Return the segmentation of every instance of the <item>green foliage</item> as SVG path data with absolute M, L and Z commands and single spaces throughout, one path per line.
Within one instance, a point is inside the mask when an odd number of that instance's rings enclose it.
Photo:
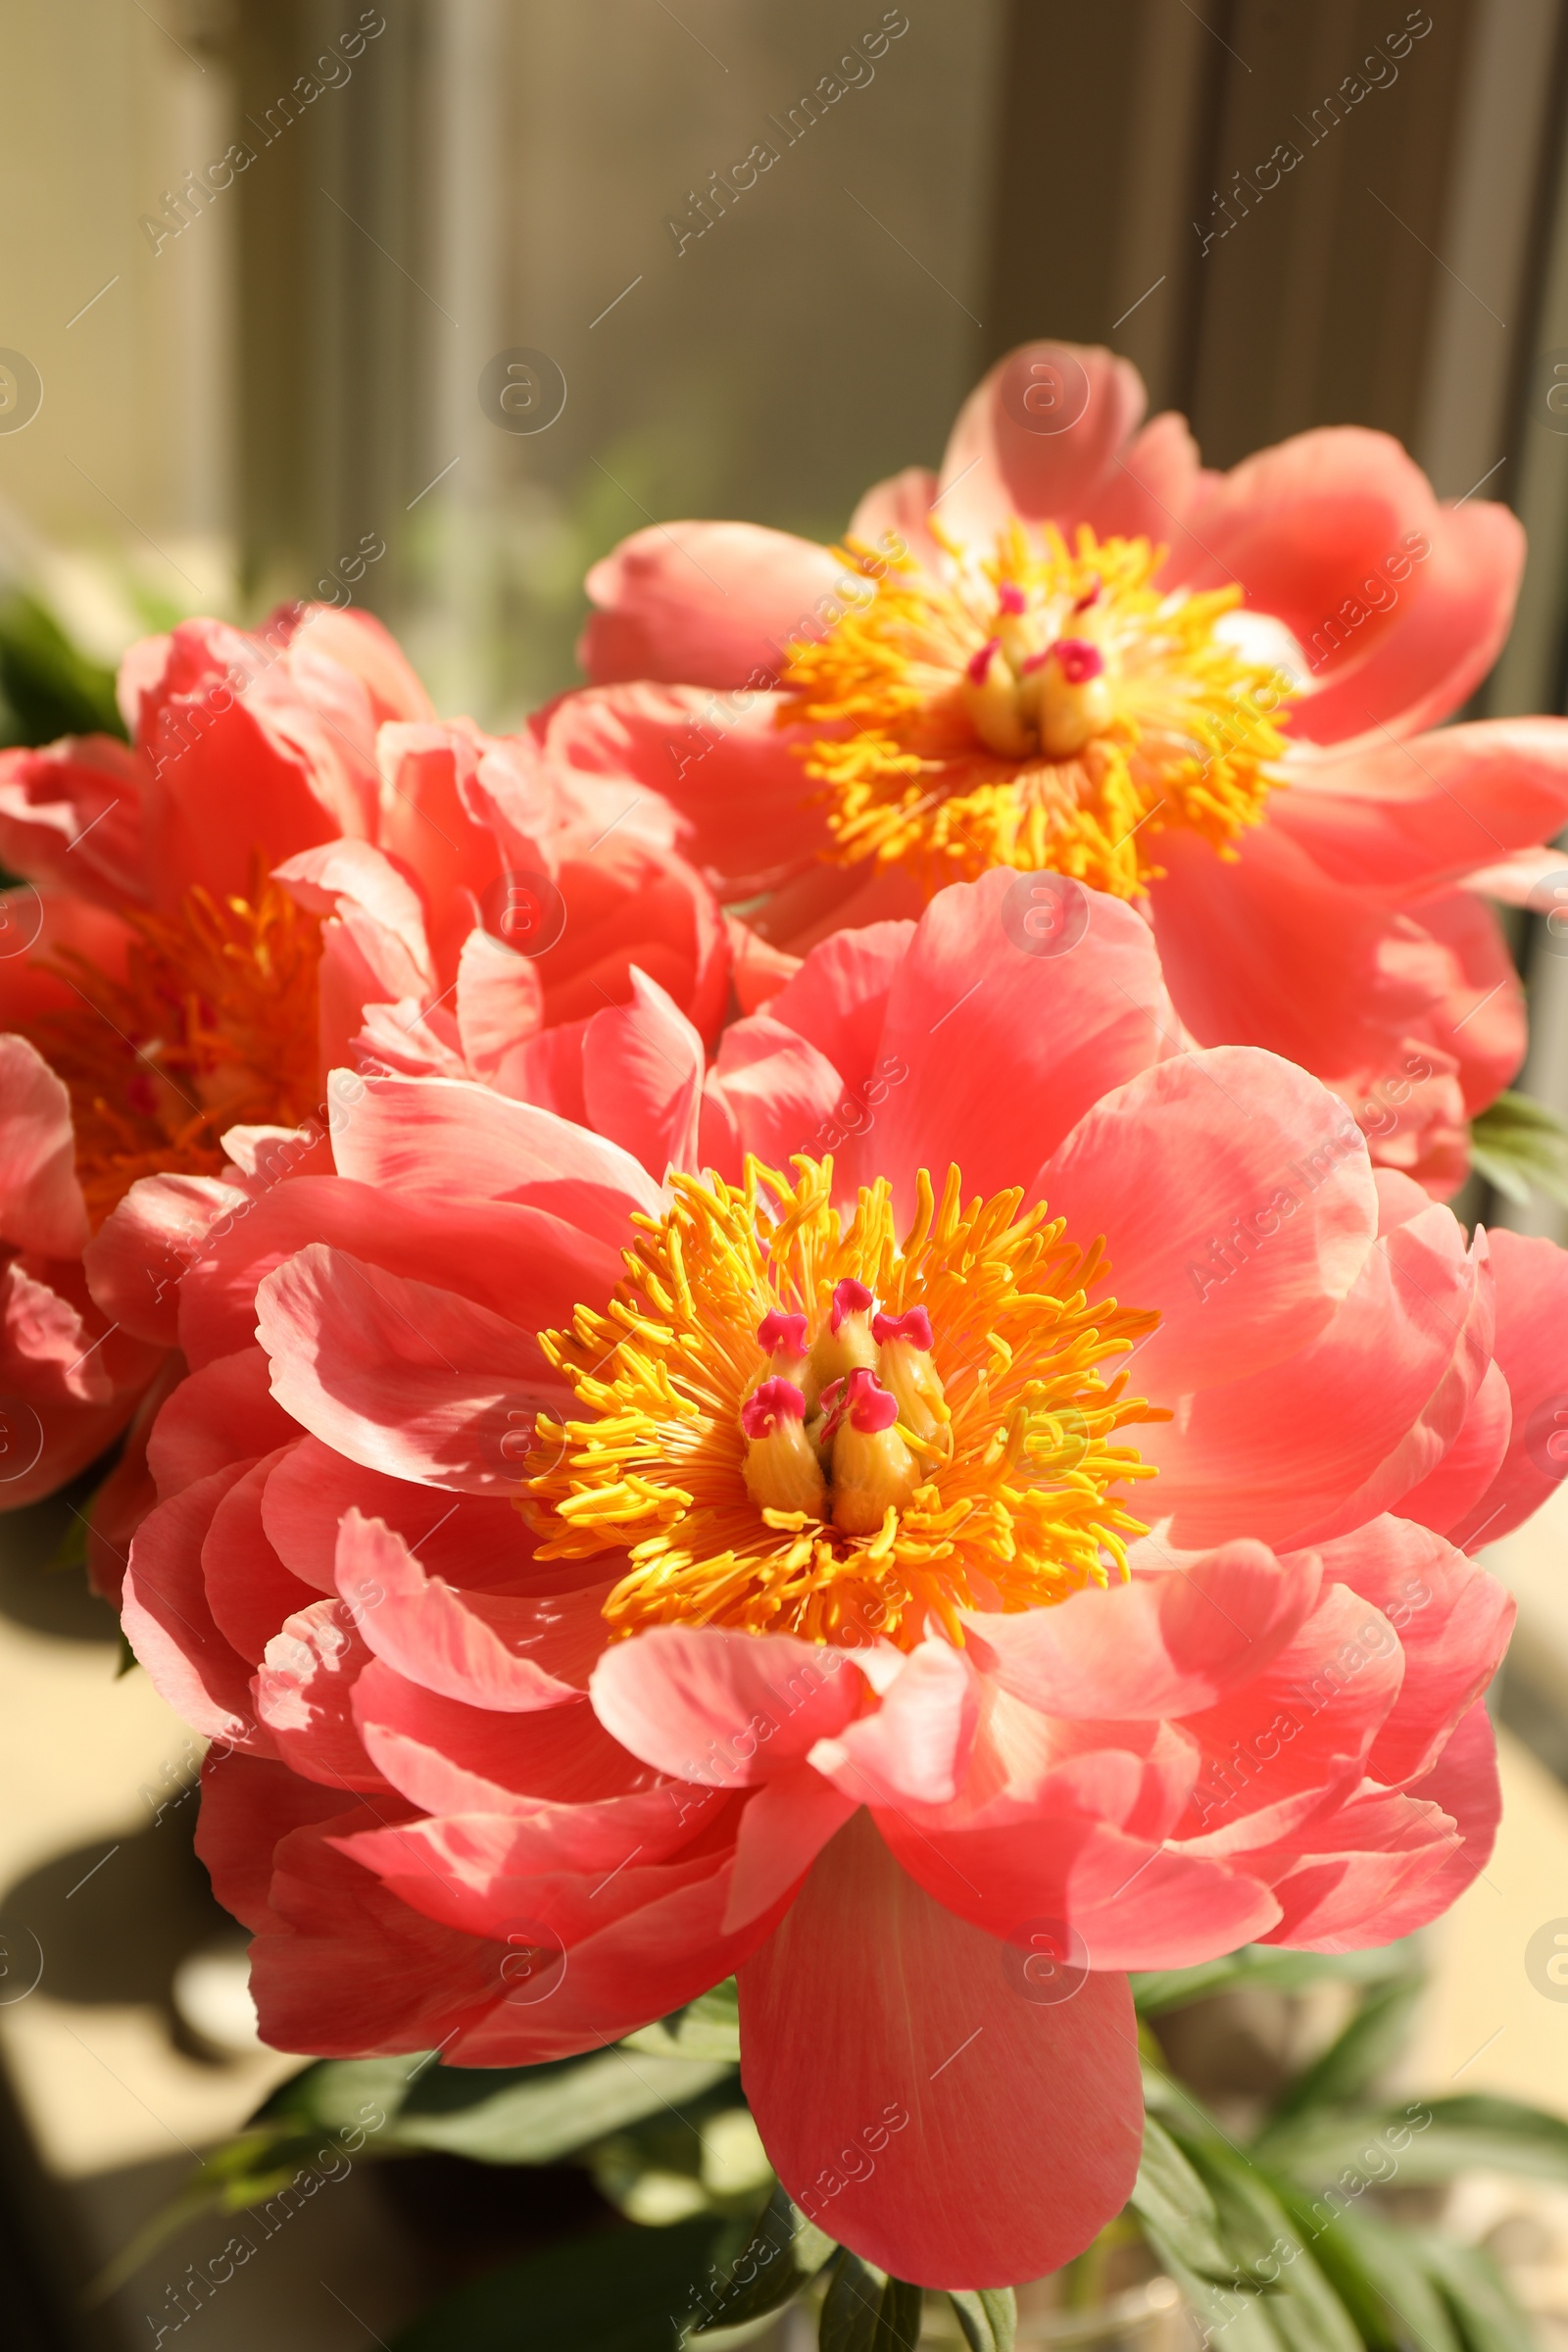
M 1016 2327 L 1016 2306 L 1014 2292 L 1009 2288 L 948 2293 L 949 2300 L 970 2352 L 1013 2352 Z
M 1470 1135 L 1471 1161 L 1475 1169 L 1506 1198 L 1523 1204 L 1536 1190 L 1568 1204 L 1568 1125 L 1544 1105 L 1521 1094 L 1505 1091 L 1472 1121 Z
M 667 2229 L 612 2230 L 568 2241 L 489 2274 L 442 2299 L 394 2340 L 389 2352 L 673 2352 L 692 2318 L 702 2307 L 710 2272 L 721 2250 L 726 2225 L 709 2219 L 689 2221 Z
M 924 2290 L 877 2272 L 847 2249 L 841 2250 L 833 2266 L 821 2311 L 818 2337 L 820 2352 L 913 2352 L 919 2338 Z
M 62 736 L 103 732 L 124 739 L 125 730 L 115 700 L 113 672 L 92 662 L 74 646 L 42 605 L 24 593 L 14 593 L 0 603 L 0 740 L 9 745 L 41 745 Z

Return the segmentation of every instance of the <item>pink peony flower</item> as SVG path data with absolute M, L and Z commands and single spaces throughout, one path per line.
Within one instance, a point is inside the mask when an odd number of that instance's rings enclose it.
M 641 774 L 684 810 L 693 852 L 726 899 L 768 898 L 752 918 L 775 945 L 800 951 L 832 929 L 912 911 L 933 888 L 1001 865 L 1053 872 L 1133 900 L 1153 923 L 1175 1007 L 1198 1042 L 1262 1045 L 1314 1071 L 1351 1106 L 1377 1158 L 1446 1198 L 1466 1174 L 1469 1120 L 1520 1066 L 1526 1037 L 1521 995 L 1496 921 L 1475 893 L 1520 899 L 1552 861 L 1540 851 L 1568 817 L 1568 722 L 1553 717 L 1487 721 L 1431 733 L 1485 678 L 1507 630 L 1523 557 L 1522 530 L 1503 507 L 1475 499 L 1445 507 L 1395 440 L 1357 427 L 1307 432 L 1221 475 L 1203 470 L 1182 419 L 1168 413 L 1139 429 L 1146 397 L 1136 370 L 1107 352 L 1040 343 L 999 362 L 962 407 L 938 475 L 914 466 L 867 492 L 838 552 L 744 523 L 690 522 L 638 532 L 595 568 L 582 658 L 593 683 L 533 722 L 564 759 Z
M 155 1315 L 137 1272 L 188 1208 L 177 1180 L 136 1185 L 91 1250 L 99 1294 L 150 1344 L 177 1340 L 190 1365 L 147 1445 L 161 1500 L 134 1537 L 123 1622 L 161 1691 L 211 1740 L 199 1840 L 220 1898 L 254 1929 L 253 1983 L 268 2039 L 328 2056 L 434 2047 L 465 2066 L 539 2061 L 611 2042 L 739 1971 L 743 2083 L 789 2192 L 833 2234 L 907 2279 L 945 2287 L 1013 2282 L 1068 2260 L 1126 2200 L 1140 2156 L 1143 2106 L 1127 1970 L 1193 1963 L 1254 1938 L 1324 1950 L 1386 1942 L 1438 1914 L 1486 1861 L 1498 1802 L 1483 1691 L 1503 1648 L 1511 1603 L 1454 1539 L 1501 1533 L 1538 1501 L 1565 1253 L 1461 1228 L 1405 1177 L 1377 1171 L 1342 1103 L 1310 1076 L 1254 1048 L 1183 1051 L 1148 925 L 1104 896 L 1076 947 L 1046 955 L 1012 918 L 1030 880 L 999 871 L 940 895 L 920 919 L 837 935 L 705 1065 L 698 1032 L 653 983 L 581 1033 L 569 1115 L 453 1078 L 355 1080 L 332 1103 L 333 1171 L 229 1193 L 232 1218 Z
M 198 1184 L 239 1161 L 260 1177 L 258 1156 L 315 1152 L 325 1162 L 323 1083 L 329 1069 L 369 1053 L 398 1067 L 444 1067 L 506 1084 L 495 1040 L 521 1056 L 550 1029 L 627 996 L 633 957 L 710 1034 L 722 1014 L 730 956 L 711 896 L 672 849 L 672 815 L 636 786 L 556 769 L 529 738 L 497 743 L 464 722 L 441 725 L 390 637 L 369 617 L 320 609 L 283 611 L 257 636 L 199 620 L 130 651 L 120 683 L 133 747 L 97 737 L 0 755 L 0 861 L 32 879 L 0 903 L 0 1503 L 21 1504 L 75 1474 L 126 1425 L 164 1357 L 90 1298 L 79 1259 L 87 1239 L 138 1176 L 179 1170 Z M 94 1574 L 114 1590 L 125 1533 L 148 1494 L 139 1439 L 96 1513 Z

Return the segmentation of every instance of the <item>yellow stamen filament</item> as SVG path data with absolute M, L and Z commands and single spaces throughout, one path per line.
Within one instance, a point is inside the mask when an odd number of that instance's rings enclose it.
M 217 1174 L 228 1158 L 220 1139 L 234 1124 L 301 1124 L 318 1100 L 318 993 L 319 922 L 300 909 L 256 858 L 248 896 L 217 899 L 200 887 L 188 892 L 175 918 L 126 911 L 133 936 L 123 979 L 111 978 L 74 951 L 64 950 L 50 967 L 74 994 L 71 1006 L 38 1014 L 22 1029 L 66 1083 L 72 1099 L 78 1179 L 95 1228 L 139 1177 L 164 1172 Z
M 638 1219 L 623 1277 L 604 1310 L 579 1306 L 569 1331 L 542 1334 L 542 1347 L 572 1387 L 581 1413 L 561 1425 L 542 1415 L 520 1504 L 545 1558 L 625 1557 L 604 1614 L 618 1637 L 663 1622 L 785 1632 L 844 1643 L 880 1635 L 910 1647 L 927 1629 L 962 1641 L 958 1609 L 1024 1609 L 1125 1573 L 1126 1541 L 1145 1532 L 1117 1490 L 1153 1474 L 1118 1436 L 1127 1423 L 1166 1417 L 1104 1375 L 1158 1319 L 1103 1295 L 1108 1270 L 1101 1244 L 1079 1250 L 1042 1205 L 1020 1213 L 1021 1193 L 964 1201 L 956 1168 L 938 1197 L 923 1170 L 912 1226 L 899 1239 L 888 1186 L 863 1189 L 847 1223 L 831 1203 L 831 1164 L 796 1158 L 794 1179 L 749 1160 L 741 1185 L 677 1173 L 664 1216 Z M 832 1524 L 780 1413 L 763 1452 L 747 1437 L 741 1410 L 756 1396 L 760 1325 L 771 1313 L 804 1314 L 813 1332 L 829 1328 L 835 1289 L 847 1278 L 895 1318 L 922 1306 L 931 1321 L 930 1441 L 906 1419 L 881 1432 L 855 1429 L 843 1391 L 829 1399 Z
M 793 646 L 779 723 L 822 730 L 803 749 L 807 773 L 819 781 L 836 862 L 906 863 L 930 890 L 1001 865 L 1057 871 L 1128 899 L 1159 875 L 1157 836 L 1176 827 L 1197 832 L 1224 858 L 1281 782 L 1283 680 L 1276 670 L 1243 657 L 1216 626 L 1241 601 L 1241 589 L 1164 592 L 1153 584 L 1167 551 L 1143 538 L 1099 540 L 1081 525 L 1072 549 L 1053 524 L 1032 535 L 1013 523 L 990 558 L 978 558 L 936 530 L 951 563 L 947 580 L 931 578 L 906 558 L 891 569 L 851 542 L 843 561 L 862 570 L 870 593 L 823 637 Z

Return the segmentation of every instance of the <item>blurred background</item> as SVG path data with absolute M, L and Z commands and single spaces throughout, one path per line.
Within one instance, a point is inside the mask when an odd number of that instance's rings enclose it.
M 1445 496 L 1504 499 L 1527 523 L 1531 553 L 1515 634 L 1474 712 L 1562 711 L 1568 683 L 1568 417 L 1551 401 L 1568 372 L 1568 7 L 1555 0 L 0 0 L 0 732 L 27 737 L 41 688 L 85 714 L 129 641 L 196 611 L 254 620 L 283 597 L 360 603 L 398 630 L 441 710 L 503 727 L 571 680 L 586 565 L 648 520 L 729 514 L 831 538 L 870 480 L 939 454 L 957 402 L 990 359 L 1031 334 L 1108 343 L 1143 368 L 1153 406 L 1185 410 L 1211 466 L 1313 424 L 1355 422 L 1398 434 Z M 385 2341 L 452 2271 L 516 2232 L 495 2181 L 399 2168 L 396 2197 L 357 2174 L 218 2307 L 172 2295 L 198 2241 L 174 2240 L 87 2314 L 81 2285 L 292 2065 L 249 2044 L 228 1932 L 188 1850 L 195 1746 L 136 1673 L 118 1680 L 115 1626 L 72 1564 L 70 1501 L 0 1520 L 0 2343 L 341 2347 Z M 1431 1941 L 1432 1985 L 1397 2064 L 1419 2088 L 1512 2091 L 1568 2114 L 1568 2008 L 1525 1955 L 1568 1903 L 1568 1512 L 1548 1513 L 1494 1562 L 1521 1593 L 1522 1627 L 1500 1697 L 1510 1807 L 1496 1863 Z M 1490 2192 L 1483 2167 L 1465 2191 L 1471 2235 L 1501 2230 L 1537 2342 L 1568 2334 L 1568 2191 Z M 1519 920 L 1535 1037 L 1524 1089 L 1568 1113 L 1568 959 L 1541 926 Z M 1559 1206 L 1475 1199 L 1471 1209 L 1564 1237 Z M 1265 193 L 1256 172 L 1285 143 L 1300 160 Z M 741 189 L 760 141 L 778 159 Z

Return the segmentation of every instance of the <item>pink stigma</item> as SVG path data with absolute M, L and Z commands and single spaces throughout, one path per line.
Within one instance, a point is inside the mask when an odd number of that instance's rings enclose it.
M 846 1315 L 867 1311 L 873 1304 L 873 1292 L 857 1279 L 848 1277 L 841 1280 L 834 1288 L 830 1320 L 830 1328 L 833 1335 L 837 1335 Z
M 880 1312 L 872 1320 L 872 1335 L 878 1346 L 890 1340 L 906 1340 L 922 1351 L 930 1351 L 934 1343 L 928 1310 L 918 1305 L 899 1318 Z
M 791 1417 L 804 1421 L 805 1399 L 802 1390 L 790 1381 L 775 1377 L 762 1382 L 741 1408 L 742 1429 L 748 1439 L 756 1440 L 772 1436 L 783 1419 Z
M 978 687 L 985 685 L 994 656 L 1001 650 L 1001 640 L 994 636 L 971 658 L 966 665 L 966 675 L 970 683 Z
M 1104 668 L 1103 655 L 1098 646 L 1082 638 L 1063 637 L 1057 640 L 1051 650 L 1058 664 L 1067 683 L 1077 686 L 1101 675 Z
M 1003 612 L 1012 615 L 1021 614 L 1026 609 L 1026 601 L 1023 591 L 1012 581 L 1004 581 L 999 588 L 999 603 Z
M 1077 599 L 1072 609 L 1075 613 L 1089 609 L 1099 601 L 1102 592 L 1102 586 L 1099 575 L 1092 575 L 1092 586 Z
M 779 1310 L 772 1310 L 761 1320 L 757 1333 L 758 1343 L 766 1352 L 784 1351 L 793 1357 L 806 1354 L 807 1317 L 799 1314 L 792 1315 Z
M 861 1367 L 852 1371 L 848 1377 L 847 1407 L 853 1426 L 866 1435 L 892 1428 L 898 1417 L 897 1398 L 881 1386 L 874 1371 Z

